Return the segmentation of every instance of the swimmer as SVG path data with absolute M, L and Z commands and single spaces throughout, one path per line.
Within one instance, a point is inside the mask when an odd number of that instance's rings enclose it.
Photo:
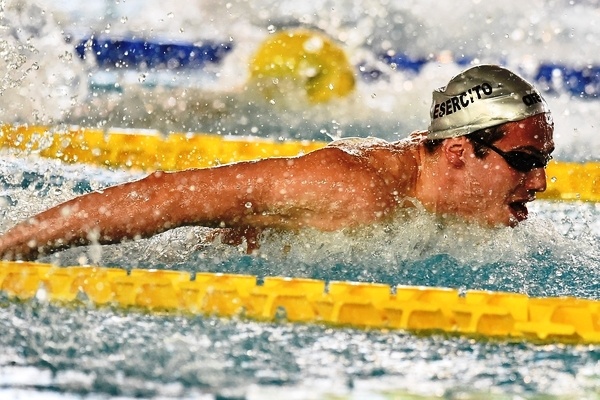
M 324 231 L 351 229 L 392 219 L 400 208 L 413 206 L 416 200 L 429 212 L 488 226 L 515 226 L 528 217 L 527 204 L 546 188 L 546 167 L 554 150 L 552 118 L 546 102 L 531 84 L 507 69 L 492 65 L 481 65 L 467 69 L 451 79 L 447 85 L 434 91 L 429 128 L 394 143 L 374 138 L 338 140 L 321 149 L 294 158 L 272 158 L 203 169 L 193 169 L 175 172 L 155 172 L 140 180 L 121 184 L 80 196 L 32 217 L 10 229 L 0 237 L 0 259 L 28 260 L 69 247 L 94 243 L 107 244 L 148 237 L 176 227 L 194 225 L 227 229 L 226 239 L 237 244 L 246 238 L 249 251 L 258 246 L 259 232 L 264 229 L 297 230 L 308 227 Z

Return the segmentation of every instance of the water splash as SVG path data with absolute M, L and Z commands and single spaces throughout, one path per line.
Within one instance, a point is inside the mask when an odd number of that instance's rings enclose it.
M 600 284 L 600 251 L 596 245 L 600 231 L 594 222 L 599 211 L 594 206 L 541 202 L 532 212 L 531 219 L 514 228 L 486 228 L 458 221 L 442 221 L 437 217 L 415 209 L 391 222 L 353 231 L 323 232 L 305 230 L 298 233 L 265 231 L 261 247 L 255 255 L 245 254 L 245 244 L 236 247 L 214 242 L 212 229 L 197 227 L 179 228 L 144 240 L 108 246 L 92 246 L 70 250 L 46 257 L 42 260 L 62 265 L 92 264 L 121 266 L 125 268 L 159 268 L 199 271 L 243 273 L 261 276 L 277 275 L 334 280 L 349 280 L 398 284 L 454 287 L 459 288 L 510 291 L 539 296 L 565 295 L 596 298 Z M 37 175 L 30 173 L 13 181 L 13 187 L 28 182 L 23 188 L 10 190 L 9 200 L 13 203 L 5 209 L 4 229 L 38 211 L 77 195 L 111 183 L 106 181 L 85 182 L 57 180 L 53 174 Z M 31 197 L 40 200 L 32 203 Z
M 597 1 L 523 1 L 453 3 L 368 1 L 262 2 L 231 1 L 221 6 L 212 1 L 144 3 L 144 13 L 137 12 L 138 1 L 80 3 L 61 1 L 0 1 L 0 63 L 5 67 L 0 75 L 2 122 L 76 123 L 217 132 L 326 139 L 320 130 L 338 136 L 377 136 L 394 139 L 427 125 L 430 92 L 462 68 L 450 60 L 459 55 L 521 67 L 526 74 L 541 60 L 556 60 L 575 64 L 598 63 Z M 0 395 L 44 398 L 50 392 L 60 398 L 101 397 L 278 398 L 282 392 L 297 398 L 430 396 L 451 398 L 520 397 L 597 398 L 599 376 L 597 346 L 530 345 L 437 336 L 422 338 L 398 332 L 361 331 L 312 326 L 258 324 L 246 321 L 141 314 L 89 307 L 64 308 L 36 300 L 22 304 L 0 294 L 0 375 L 4 384 Z M 532 208 L 531 220 L 515 229 L 488 230 L 457 224 L 443 225 L 427 214 L 361 233 L 269 234 L 258 256 L 245 256 L 243 248 L 207 243 L 207 230 L 184 227 L 144 241 L 63 252 L 46 260 L 67 265 L 90 262 L 112 265 L 323 278 L 517 291 L 534 295 L 569 295 L 598 298 L 600 207 L 590 204 L 540 202 Z M 227 59 L 209 93 L 169 87 L 142 87 L 154 78 L 149 74 L 126 91 L 93 98 L 87 91 L 87 71 L 91 66 L 74 58 L 64 36 L 108 30 L 115 36 L 136 32 L 140 37 L 192 41 L 204 38 L 232 38 L 240 50 Z M 362 72 L 379 71 L 380 80 L 362 81 L 354 95 L 326 108 L 307 108 L 282 101 L 265 105 L 251 89 L 244 93 L 245 64 L 256 45 L 270 32 L 291 24 L 313 25 L 345 44 L 355 65 L 365 62 Z M 16 160 L 3 152 L 0 164 L 0 229 L 75 195 L 140 175 L 24 158 Z M 558 93 L 548 97 L 555 114 L 557 158 L 582 160 L 596 157 L 600 143 L 592 115 L 598 115 L 598 103 Z M 430 61 L 419 73 L 398 72 L 381 61 L 376 54 L 397 48 Z
M 87 92 L 86 77 L 83 65 L 73 60 L 74 49 L 66 42 L 60 27 L 44 9 L 35 3 L 8 0 L 0 3 L 0 30 L 3 34 L 0 40 L 0 65 L 4 72 L 0 79 L 0 96 L 11 101 L 3 101 L 0 107 L 0 119 L 5 123 L 32 123 L 49 124 L 63 120 L 73 104 L 84 99 Z

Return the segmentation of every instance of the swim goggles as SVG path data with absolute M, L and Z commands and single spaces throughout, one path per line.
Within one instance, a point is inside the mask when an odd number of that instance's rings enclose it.
M 545 168 L 553 157 L 550 155 L 535 154 L 527 152 L 515 150 L 505 152 L 477 137 L 470 137 L 471 140 L 492 150 L 502 157 L 507 163 L 511 167 L 520 172 L 526 173 L 538 168 Z

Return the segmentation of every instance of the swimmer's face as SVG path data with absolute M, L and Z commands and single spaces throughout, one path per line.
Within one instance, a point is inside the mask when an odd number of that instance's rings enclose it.
M 472 144 L 467 150 L 466 172 L 465 191 L 469 198 L 469 213 L 470 218 L 489 225 L 503 225 L 514 226 L 528 217 L 527 203 L 534 200 L 537 192 L 543 192 L 546 188 L 546 172 L 544 167 L 536 165 L 528 171 L 519 170 L 507 162 L 498 152 L 490 150 L 482 159 L 474 156 Z M 549 114 L 540 114 L 520 121 L 505 124 L 505 135 L 493 144 L 496 148 L 502 152 L 520 151 L 541 160 L 548 159 L 554 149 L 553 134 L 553 124 Z

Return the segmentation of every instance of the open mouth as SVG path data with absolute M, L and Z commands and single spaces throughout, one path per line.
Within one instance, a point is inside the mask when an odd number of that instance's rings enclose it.
M 509 207 L 513 215 L 516 219 L 519 222 L 524 220 L 527 219 L 528 215 L 528 210 L 526 205 L 527 201 L 517 201 L 509 204 Z

